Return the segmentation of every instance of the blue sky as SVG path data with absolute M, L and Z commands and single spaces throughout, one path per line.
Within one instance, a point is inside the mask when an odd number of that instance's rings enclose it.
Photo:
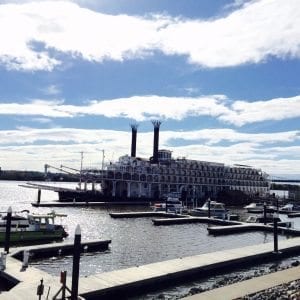
M 4 169 L 42 170 L 45 163 L 58 166 L 64 164 L 74 167 L 80 166 L 80 152 L 84 151 L 84 167 L 101 166 L 103 148 L 105 152 L 105 162 L 115 160 L 121 155 L 130 153 L 130 123 L 138 123 L 137 156 L 148 157 L 152 155 L 153 129 L 151 120 L 161 120 L 160 147 L 172 150 L 174 156 L 233 164 L 245 164 L 260 168 L 270 174 L 284 174 L 291 177 L 300 177 L 300 84 L 300 2 L 296 0 L 258 0 L 254 1 L 238 0 L 150 0 L 7 1 L 0 1 L 0 165 Z

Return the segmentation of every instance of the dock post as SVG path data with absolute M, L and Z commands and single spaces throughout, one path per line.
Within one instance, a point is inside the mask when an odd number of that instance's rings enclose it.
M 37 202 L 38 206 L 40 204 L 41 196 L 41 189 L 38 189 L 38 193 Z
M 0 261 L 0 271 L 1 271 L 5 270 L 6 266 L 6 254 L 7 256 L 6 252 L 1 252 Z
M 67 273 L 68 272 L 65 271 L 61 272 L 61 276 L 62 290 L 62 300 L 65 300 L 66 298 L 66 279 Z
M 77 225 L 76 229 L 75 230 L 74 247 L 73 260 L 72 281 L 71 296 L 71 300 L 77 300 L 78 298 L 78 292 L 79 272 L 80 260 L 81 240 L 81 232 L 80 225 Z
M 5 241 L 4 246 L 4 250 L 7 254 L 9 253 L 10 241 L 11 225 L 12 210 L 11 205 L 8 209 L 7 213 L 6 224 Z
M 266 206 L 266 202 L 264 202 L 263 209 L 264 223 L 265 226 L 266 224 L 266 213 L 267 209 Z
M 22 270 L 26 270 L 27 266 L 28 268 L 29 256 L 29 252 L 28 250 L 24 250 L 23 253 L 23 259 L 22 266 Z
M 273 215 L 273 220 L 274 224 L 273 228 L 274 238 L 274 253 L 278 253 L 278 223 L 277 225 L 278 219 L 278 215 L 279 214 L 275 213 Z
M 212 217 L 211 216 L 211 211 L 210 198 L 208 200 L 208 218 Z
M 166 198 L 165 205 L 165 212 L 168 213 L 168 204 L 167 199 L 169 198 Z

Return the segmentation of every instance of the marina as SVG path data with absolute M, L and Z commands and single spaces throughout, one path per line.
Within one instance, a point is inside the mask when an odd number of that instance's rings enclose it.
M 300 300 L 300 104 L 300 1 L 260 0 L 181 1 L 83 0 L 5 0 L 0 2 L 0 224 L 0 300 L 296 300 Z
M 154 212 L 149 205 L 146 212 L 144 206 L 79 207 L 65 206 L 67 207 L 57 207 L 57 213 L 63 213 L 68 215 L 68 231 L 71 233 L 80 218 L 84 241 L 93 241 L 101 236 L 101 240 L 111 241 L 108 250 L 85 253 L 81 256 L 80 282 L 79 289 L 82 283 L 82 293 L 89 295 L 99 295 L 108 291 L 98 289 L 101 281 L 108 289 L 108 283 L 104 284 L 104 276 L 110 282 L 118 282 L 121 287 L 124 281 L 117 281 L 115 274 L 124 269 L 128 271 L 128 278 L 132 281 L 125 283 L 132 287 L 132 298 L 136 290 L 135 285 L 140 286 L 134 274 L 129 276 L 142 266 L 161 263 L 187 257 L 200 256 L 216 252 L 224 253 L 228 250 L 267 244 L 271 247 L 273 238 L 272 232 L 253 231 L 222 236 L 208 235 L 208 223 L 223 225 L 230 222 L 236 226 L 240 222 L 204 217 L 196 217 L 185 215 L 167 214 L 163 212 Z M 53 284 L 53 288 L 60 287 L 53 283 L 62 270 L 66 270 L 70 274 L 71 257 L 67 254 L 52 258 L 34 256 L 30 259 L 28 270 L 33 268 L 47 273 Z M 12 196 L 7 205 L 13 205 L 15 201 L 19 201 L 20 210 L 29 206 L 36 195 L 36 191 L 31 189 L 23 189 L 14 182 L 5 182 L 3 186 L 4 192 L 12 195 L 19 190 L 18 197 Z M 164 227 L 158 226 L 153 226 L 153 220 L 170 222 L 170 220 L 185 220 L 196 219 L 197 222 Z M 164 274 L 161 279 L 150 279 L 144 287 L 148 286 L 153 296 L 152 286 L 156 280 L 164 282 L 160 288 L 166 287 L 170 284 L 163 280 Z M 43 194 L 45 202 L 55 199 L 53 193 L 44 191 Z M 295 239 L 288 239 L 282 234 L 278 236 L 280 249 L 285 241 L 289 242 Z M 32 209 L 42 213 L 48 211 L 48 207 L 33 207 Z M 71 240 L 68 236 L 61 244 L 70 244 Z M 85 283 L 85 278 L 91 279 L 90 284 Z M 174 270 L 174 277 L 179 278 Z M 111 293 L 116 293 L 112 287 Z M 123 290 L 119 286 L 116 290 Z M 56 247 L 54 253 L 59 251 Z M 54 246 L 59 248 L 60 244 Z M 287 218 L 287 214 L 282 216 Z M 21 194 L 23 198 L 19 198 Z

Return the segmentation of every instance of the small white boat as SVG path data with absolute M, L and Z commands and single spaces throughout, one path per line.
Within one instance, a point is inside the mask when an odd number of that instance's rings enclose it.
M 266 219 L 264 219 L 264 215 L 263 214 L 257 215 L 252 215 L 247 218 L 246 222 L 249 223 L 265 223 L 271 225 L 274 223 L 274 215 L 271 213 L 267 213 L 266 215 Z M 291 228 L 293 227 L 293 223 L 291 222 L 286 221 L 282 221 L 280 217 L 278 216 L 276 217 L 278 226 L 282 227 Z
M 228 212 L 226 209 L 224 204 L 219 202 L 207 200 L 202 207 L 198 207 L 191 210 L 190 213 L 191 215 L 196 216 L 208 216 L 209 214 L 209 205 L 210 207 L 210 216 L 218 218 L 223 218 L 223 219 L 227 218 Z
M 289 203 L 285 205 L 279 209 L 279 212 L 282 213 L 300 212 L 300 206 L 298 205 L 293 204 Z
M 250 213 L 255 213 L 263 211 L 264 207 L 265 206 L 261 203 L 251 203 L 248 205 L 244 206 L 244 209 L 248 210 L 246 211 Z
M 259 213 L 263 212 L 264 208 L 264 204 L 262 203 L 251 203 L 248 205 L 244 206 L 244 209 L 246 209 L 248 213 Z M 269 212 L 273 212 L 277 210 L 278 209 L 274 206 L 270 205 L 266 205 L 266 211 Z
M 178 196 L 173 194 L 169 194 L 165 202 L 155 203 L 153 207 L 153 210 L 158 212 L 160 211 L 169 212 L 180 213 L 183 211 L 184 207 Z
M 273 214 L 268 213 L 267 215 L 266 213 L 266 221 L 263 214 L 257 215 L 252 215 L 247 218 L 246 222 L 249 223 L 265 223 L 263 222 L 269 223 L 273 223 L 274 221 L 274 219 Z M 281 222 L 281 220 L 278 216 L 276 221 Z

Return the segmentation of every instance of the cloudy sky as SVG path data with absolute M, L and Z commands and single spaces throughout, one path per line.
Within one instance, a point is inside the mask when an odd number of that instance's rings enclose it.
M 300 171 L 300 0 L 295 0 L 150 0 L 101 0 L 45 1 L 0 0 L 0 165 L 2 169 L 42 170 L 45 163 L 57 166 L 63 165 L 80 168 L 80 152 L 84 153 L 84 167 L 101 166 L 103 149 L 105 154 L 105 162 L 116 159 L 121 155 L 130 153 L 131 123 L 138 123 L 137 156 L 148 157 L 152 155 L 153 130 L 151 120 L 162 120 L 160 135 L 160 148 L 173 150 L 173 157 L 185 156 L 190 159 L 208 160 L 228 164 L 245 164 L 260 168 L 272 175 L 281 174 L 297 177 Z

